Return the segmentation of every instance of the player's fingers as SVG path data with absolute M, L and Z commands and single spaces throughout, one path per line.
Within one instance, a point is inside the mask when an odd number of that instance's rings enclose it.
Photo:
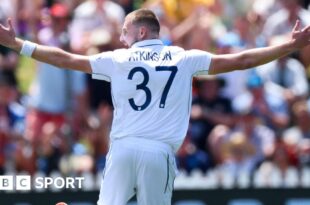
M 9 30 L 13 30 L 12 19 L 10 18 L 8 18 L 7 23 L 9 27 Z
M 296 20 L 296 22 L 294 26 L 293 31 L 294 32 L 298 31 L 300 26 L 300 20 Z
M 310 25 L 306 26 L 306 27 L 302 29 L 302 32 L 310 32 Z

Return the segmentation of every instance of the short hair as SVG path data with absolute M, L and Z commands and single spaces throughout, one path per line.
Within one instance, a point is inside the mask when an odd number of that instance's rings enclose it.
M 158 19 L 154 12 L 149 9 L 141 8 L 143 9 L 139 9 L 132 12 L 128 15 L 131 19 L 132 23 L 133 24 L 137 26 L 144 26 L 148 27 L 151 31 L 157 34 L 159 34 L 160 30 L 160 24 Z

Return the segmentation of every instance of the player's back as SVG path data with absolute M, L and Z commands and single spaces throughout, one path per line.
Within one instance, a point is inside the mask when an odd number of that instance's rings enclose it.
M 176 149 L 182 142 L 187 130 L 191 103 L 191 99 L 192 75 L 198 71 L 197 67 L 209 68 L 210 58 L 204 51 L 204 56 L 200 60 L 193 58 L 195 51 L 185 51 L 178 47 L 168 46 L 164 46 L 160 40 L 148 40 L 134 44 L 133 48 L 116 50 L 110 54 L 112 58 L 111 68 L 104 68 L 112 70 L 107 75 L 111 79 L 112 96 L 115 109 L 111 136 L 112 138 L 127 137 L 142 137 L 161 141 L 169 144 Z

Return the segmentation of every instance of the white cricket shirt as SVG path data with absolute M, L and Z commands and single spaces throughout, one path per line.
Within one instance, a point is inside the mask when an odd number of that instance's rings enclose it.
M 180 146 L 187 132 L 190 114 L 192 95 L 192 76 L 203 73 L 207 75 L 210 64 L 212 55 L 207 52 L 199 50 L 190 50 L 186 51 L 180 47 L 163 45 L 162 41 L 156 39 L 137 42 L 130 49 L 119 49 L 114 51 L 101 53 L 90 57 L 90 61 L 92 69 L 92 78 L 106 80 L 111 82 L 111 90 L 114 107 L 114 115 L 111 133 L 110 134 L 111 139 L 127 137 L 138 137 L 150 139 L 166 143 L 172 147 L 175 153 Z

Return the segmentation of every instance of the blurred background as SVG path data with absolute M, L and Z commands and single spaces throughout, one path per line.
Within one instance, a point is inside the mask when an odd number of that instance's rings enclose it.
M 174 205 L 264 205 L 272 204 L 295 205 L 310 205 L 310 96 L 309 92 L 310 72 L 310 46 L 299 52 L 251 70 L 196 78 L 193 82 L 193 98 L 190 125 L 183 145 L 177 154 L 177 161 L 180 172 L 175 181 L 175 193 L 173 199 Z M 65 70 L 21 56 L 5 47 L 0 47 L 0 175 L 22 175 L 58 177 L 81 176 L 85 178 L 82 190 L 68 190 L 61 192 L 53 187 L 47 190 L 24 193 L 0 191 L 1 204 L 11 205 L 52 204 L 58 201 L 67 201 L 77 205 L 95 205 L 108 149 L 113 110 L 109 82 L 92 80 L 90 75 L 82 73 Z M 310 25 L 310 13 L 309 0 L 135 0 L 0 0 L 0 22 L 5 24 L 8 17 L 12 18 L 18 36 L 41 44 L 59 47 L 71 52 L 87 55 L 91 55 L 122 47 L 119 37 L 125 15 L 135 9 L 144 7 L 152 9 L 158 16 L 162 26 L 160 36 L 165 45 L 176 45 L 189 49 L 200 49 L 219 54 L 233 53 L 252 48 L 278 44 L 288 39 L 288 35 L 298 18 L 303 26 Z

